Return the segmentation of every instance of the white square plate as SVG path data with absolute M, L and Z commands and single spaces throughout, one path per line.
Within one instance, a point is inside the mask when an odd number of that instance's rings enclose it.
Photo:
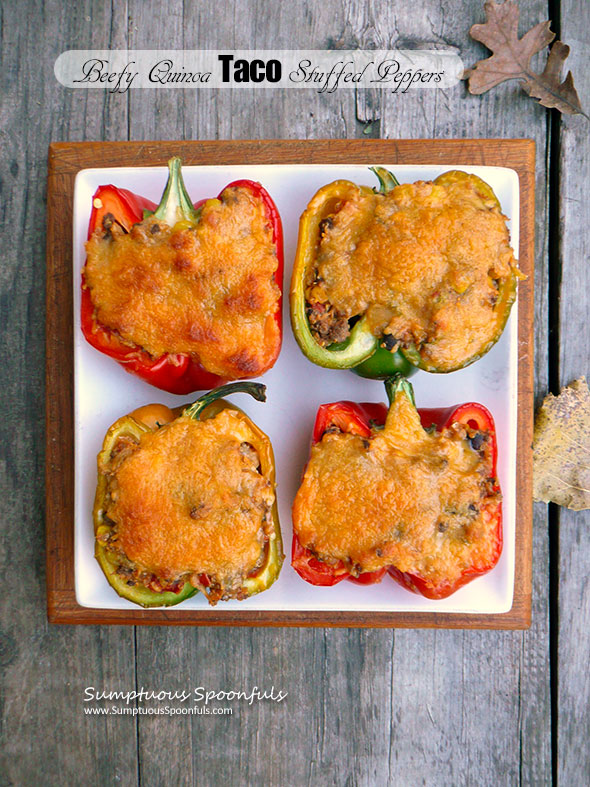
M 346 399 L 357 401 L 385 401 L 385 389 L 380 381 L 365 380 L 348 371 L 325 370 L 312 364 L 302 355 L 291 333 L 287 296 L 284 300 L 284 341 L 278 363 L 260 379 L 267 385 L 267 403 L 263 404 L 241 394 L 234 399 L 272 439 L 277 463 L 279 513 L 286 557 L 279 579 L 269 590 L 242 602 L 220 602 L 215 610 L 405 611 L 459 613 L 502 613 L 511 610 L 514 584 L 515 542 L 517 405 L 517 303 L 501 339 L 483 359 L 463 370 L 445 375 L 433 375 L 420 371 L 412 378 L 418 407 L 446 406 L 477 400 L 491 410 L 496 423 L 499 455 L 498 472 L 503 495 L 504 549 L 499 562 L 491 572 L 470 583 L 445 600 L 433 601 L 407 591 L 386 576 L 380 584 L 363 587 L 345 581 L 332 588 L 317 588 L 303 581 L 290 566 L 291 505 L 308 457 L 312 427 L 319 404 Z M 75 396 L 75 585 L 77 602 L 82 606 L 107 609 L 137 609 L 136 605 L 119 597 L 109 585 L 94 557 L 92 511 L 96 480 L 96 457 L 108 427 L 119 417 L 141 405 L 156 401 L 175 406 L 194 400 L 198 395 L 181 397 L 167 394 L 128 374 L 113 360 L 93 349 L 83 338 L 80 326 L 80 278 L 85 259 L 84 249 L 93 194 L 99 185 L 112 183 L 159 202 L 167 177 L 166 167 L 83 169 L 75 178 L 73 239 Z M 261 182 L 275 200 L 282 218 L 284 233 L 285 268 L 284 293 L 288 293 L 300 215 L 313 195 L 322 186 L 340 177 L 373 187 L 377 181 L 366 165 L 236 165 L 183 168 L 186 185 L 193 200 L 216 195 L 233 179 L 249 178 Z M 492 186 L 509 220 L 512 247 L 519 249 L 519 186 L 517 173 L 508 168 L 460 165 L 455 168 L 476 174 Z M 392 170 L 400 182 L 430 180 L 454 166 L 395 165 L 374 161 Z M 209 609 L 208 603 L 202 594 L 197 594 L 174 609 Z

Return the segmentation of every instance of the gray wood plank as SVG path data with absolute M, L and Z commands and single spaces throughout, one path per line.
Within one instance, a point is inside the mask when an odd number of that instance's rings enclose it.
M 365 719 L 363 699 L 371 694 L 372 678 L 359 685 L 357 671 L 365 649 L 359 632 L 204 630 L 161 633 L 138 629 L 138 681 L 148 680 L 156 653 L 164 675 L 187 675 L 185 665 L 189 654 L 189 685 L 222 688 L 282 687 L 289 691 L 289 698 L 279 706 L 268 702 L 251 706 L 238 702 L 232 717 L 172 717 L 163 731 L 157 719 L 140 719 L 141 776 L 149 783 L 214 784 L 222 777 L 230 783 L 252 784 L 255 779 L 271 784 L 328 783 L 333 764 L 340 759 L 343 783 L 351 772 L 347 757 L 337 757 L 339 748 L 347 755 L 350 744 L 330 725 L 326 730 L 325 719 L 331 717 L 344 695 L 349 706 L 359 708 L 358 718 Z M 323 95 L 299 91 L 224 91 L 209 100 L 208 93 L 184 91 L 185 123 L 183 128 L 172 115 L 160 116 L 159 136 L 166 138 L 243 138 L 329 136 L 353 136 L 356 125 L 353 113 L 350 130 L 344 125 L 342 101 L 332 103 Z M 190 47 L 302 47 L 306 45 L 305 6 L 300 3 L 253 22 L 252 3 L 236 7 L 235 18 L 221 17 L 209 7 L 185 7 L 185 46 Z M 374 729 L 369 720 L 377 717 L 379 733 L 375 737 L 367 773 L 374 773 L 376 783 L 387 781 L 387 766 L 389 706 L 373 701 L 362 729 Z M 131 137 L 151 137 L 152 109 L 147 101 L 131 113 Z M 369 664 L 382 663 L 390 648 L 391 633 L 371 639 L 367 648 Z M 345 686 L 337 669 L 331 679 L 325 666 L 331 652 L 355 665 Z M 292 18 L 301 20 L 300 41 L 289 39 L 285 31 L 293 32 Z M 151 38 L 151 20 L 144 17 L 138 27 L 147 41 Z M 292 758 L 282 755 L 295 741 L 298 748 L 297 770 Z M 349 90 L 344 97 L 350 115 L 354 112 L 354 94 Z M 327 736 L 325 754 L 318 752 L 316 742 Z M 192 757 L 187 757 L 185 740 L 193 740 Z M 323 19 L 314 19 L 311 32 L 317 38 L 313 25 L 322 26 Z M 168 644 L 152 647 L 153 637 Z M 162 747 L 153 747 L 153 740 L 162 738 Z M 313 722 L 304 717 L 302 711 L 312 714 Z M 165 759 L 157 754 L 166 751 Z
M 392 729 L 392 752 L 396 773 L 403 774 L 409 783 L 438 784 L 549 784 L 551 772 L 548 648 L 548 547 L 546 510 L 540 506 L 535 512 L 533 621 L 529 632 L 396 632 L 394 656 L 394 725 Z M 545 169 L 547 146 L 545 113 L 522 94 L 517 85 L 511 82 L 482 97 L 469 96 L 463 88 L 384 97 L 381 124 L 382 136 L 453 136 L 530 137 L 537 141 L 536 316 L 536 390 L 545 390 L 547 377 L 547 328 L 545 319 L 547 299 L 547 184 Z M 427 41 L 458 47 L 466 66 L 488 53 L 466 36 L 470 24 L 484 19 L 478 3 L 466 2 L 445 3 L 440 9 L 423 0 L 412 4 L 412 12 L 397 21 L 398 35 L 408 43 Z M 521 10 L 523 32 L 545 16 L 546 4 L 535 1 Z M 424 763 L 437 764 L 431 772 Z
M 136 722 L 131 718 L 86 717 L 83 712 L 83 688 L 132 688 L 135 680 L 133 631 L 129 629 L 49 626 L 46 620 L 44 569 L 43 405 L 45 222 L 44 211 L 47 147 L 50 140 L 126 135 L 127 105 L 114 104 L 100 92 L 68 91 L 60 87 L 53 76 L 53 63 L 58 54 L 66 48 L 125 44 L 126 12 L 124 5 L 117 8 L 114 18 L 101 2 L 71 5 L 55 2 L 40 4 L 32 2 L 18 4 L 18 18 L 4 6 L 2 21 L 3 66 L 0 99 L 3 258 L 0 279 L 0 319 L 3 329 L 0 363 L 3 373 L 3 399 L 7 403 L 0 427 L 0 496 L 3 501 L 0 565 L 6 584 L 0 604 L 0 663 L 2 667 L 0 783 L 5 784 L 137 783 Z
M 387 783 L 389 776 L 389 689 L 384 692 L 374 682 L 374 668 L 386 669 L 386 683 L 390 683 L 391 632 L 256 630 L 187 630 L 162 633 L 138 629 L 138 683 L 146 680 L 157 657 L 157 674 L 187 675 L 191 686 L 252 688 L 276 686 L 289 691 L 289 698 L 280 705 L 235 703 L 233 717 L 174 717 L 167 722 L 165 732 L 157 719 L 140 719 L 141 776 L 150 784 L 190 784 L 193 778 L 200 784 L 217 784 L 221 778 L 231 784 L 251 784 L 255 780 L 274 785 L 355 781 L 361 763 L 369 784 Z M 354 91 L 347 91 L 336 101 L 311 91 L 223 91 L 209 97 L 208 92 L 182 91 L 186 109 L 184 128 L 168 115 L 159 131 L 163 138 L 353 137 L 361 128 L 355 118 Z M 307 3 L 298 2 L 275 8 L 272 14 L 253 16 L 254 3 L 237 3 L 234 17 L 221 15 L 210 6 L 185 7 L 185 46 L 198 48 L 273 47 L 289 48 L 326 45 L 320 31 L 346 25 L 332 4 L 317 4 L 312 14 Z M 149 138 L 152 110 L 146 99 L 131 115 L 131 137 Z M 357 720 L 353 732 L 342 712 L 343 698 Z M 138 26 L 146 40 L 150 39 L 150 18 L 144 18 Z M 189 733 L 193 743 L 191 760 L 185 753 Z M 349 756 L 353 745 L 358 753 L 354 763 Z M 152 746 L 162 735 L 162 747 Z M 296 758 L 283 754 L 297 750 Z M 138 4 L 132 15 L 144 9 Z
M 346 137 L 355 134 L 356 123 L 351 112 L 354 106 L 354 90 L 343 91 L 338 98 L 308 90 L 225 90 L 216 91 L 184 91 L 186 138 L 231 138 L 236 139 Z M 212 5 L 191 5 L 185 8 L 185 36 L 188 48 L 272 48 L 293 49 L 311 47 L 330 47 L 335 44 L 325 31 L 344 29 L 346 23 L 338 3 L 306 2 L 302 0 L 274 5 L 270 13 L 268 5 L 252 0 L 243 0 L 235 4 L 234 15 L 222 14 Z
M 467 38 L 468 25 L 483 18 L 479 1 L 456 0 L 440 5 L 421 0 L 410 5 L 296 0 L 272 6 L 246 0 L 230 5 L 136 2 L 109 7 L 101 3 L 24 5 L 19 25 L 2 24 L 4 62 L 1 116 L 4 133 L 2 139 L 3 214 L 18 231 L 19 243 L 7 242 L 0 288 L 0 313 L 7 330 L 2 360 L 11 408 L 3 419 L 0 488 L 7 506 L 0 565 L 26 582 L 27 594 L 7 589 L 0 613 L 4 673 L 2 731 L 5 746 L 0 769 L 12 783 L 103 783 L 136 781 L 136 724 L 130 719 L 83 717 L 81 698 L 84 686 L 130 689 L 135 685 L 132 629 L 47 627 L 44 615 L 42 509 L 42 421 L 33 415 L 42 410 L 42 313 L 43 232 L 38 207 L 44 192 L 46 144 L 50 139 L 127 138 L 167 138 L 359 136 L 366 121 L 380 117 L 383 136 L 531 136 L 538 142 L 537 391 L 546 389 L 546 115 L 514 85 L 503 86 L 483 98 L 468 97 L 460 86 L 448 94 L 382 95 L 379 109 L 348 90 L 329 96 L 302 91 L 133 91 L 125 96 L 60 88 L 52 76 L 53 59 L 64 49 L 91 46 L 126 46 L 128 24 L 130 45 L 151 47 L 318 47 L 368 45 L 372 42 L 445 42 L 460 49 L 469 64 L 484 52 Z M 137 683 L 148 688 L 265 688 L 272 684 L 290 692 L 284 703 L 234 704 L 232 717 L 143 718 L 138 722 L 141 778 L 144 784 L 248 784 L 256 780 L 271 784 L 467 784 L 550 783 L 546 511 L 541 505 L 536 511 L 533 627 L 526 633 L 456 632 L 137 629 Z M 563 591 L 564 646 L 561 670 L 564 709 L 587 730 L 588 686 L 583 681 L 587 624 L 588 600 L 572 581 Z M 583 576 L 583 546 L 570 539 L 562 553 L 570 577 Z M 523 9 L 522 31 L 544 17 L 545 4 L 536 0 Z M 574 750 L 563 737 L 563 773 L 574 774 Z M 579 165 L 573 154 L 586 140 L 578 129 L 571 139 L 571 173 Z M 13 533 L 18 528 L 26 550 L 15 550 Z M 581 232 L 572 252 L 583 249 Z M 24 351 L 31 360 L 26 366 L 19 361 Z M 581 265 L 572 280 L 581 281 Z
M 590 778 L 590 752 L 587 741 L 590 719 L 588 656 L 590 652 L 590 585 L 588 581 L 590 545 L 590 512 L 575 512 L 559 509 L 559 526 L 558 725 L 558 776 L 560 785 L 575 785 L 587 783 Z M 590 378 L 590 335 L 588 329 L 588 293 L 590 289 L 590 205 L 587 194 L 587 186 L 590 175 L 590 125 L 584 117 L 564 117 L 561 125 L 559 206 L 560 212 L 559 259 L 561 273 L 559 328 L 560 332 L 560 383 L 564 385 L 583 374 Z M 586 112 L 590 112 L 590 72 L 588 68 L 588 53 L 590 45 L 590 8 L 584 0 L 563 0 L 561 16 L 561 39 L 572 47 L 572 51 L 565 67 L 573 72 L 577 89 Z
M 193 739 L 191 717 L 183 716 L 172 716 L 163 720 L 158 717 L 143 717 L 138 720 L 139 764 L 139 778 L 143 785 L 196 785 L 198 772 L 193 770 L 192 750 L 195 744 L 200 749 L 199 737 Z M 187 672 L 193 659 L 194 632 L 139 627 L 136 631 L 137 651 L 137 685 L 156 688 L 179 689 L 187 689 L 189 682 Z M 130 91 L 129 139 L 183 139 L 185 118 L 185 90 L 158 90 Z M 130 48 L 188 48 L 185 37 L 184 3 L 180 0 L 162 4 L 129 2 L 130 36 Z M 217 729 L 223 718 L 210 725 Z M 154 400 L 159 400 L 155 391 Z

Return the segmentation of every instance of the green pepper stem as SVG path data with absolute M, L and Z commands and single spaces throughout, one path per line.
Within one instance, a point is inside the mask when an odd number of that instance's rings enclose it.
M 382 167 L 370 167 L 369 169 L 377 176 L 380 186 L 378 193 L 385 194 L 389 193 L 393 188 L 399 185 L 399 183 L 395 176 L 389 171 Z
M 195 209 L 186 189 L 181 171 L 181 161 L 179 157 L 174 157 L 168 161 L 169 175 L 168 180 L 159 205 L 154 212 L 154 217 L 170 226 L 181 220 L 197 221 L 200 215 L 200 210 Z
M 408 398 L 415 408 L 415 400 L 413 387 L 409 381 L 400 373 L 397 373 L 384 381 L 387 395 L 390 407 L 392 405 L 398 392 L 403 392 Z
M 259 401 L 266 401 L 266 386 L 260 383 L 244 382 L 237 382 L 221 386 L 205 394 L 198 399 L 191 405 L 184 409 L 182 415 L 195 419 L 198 419 L 201 412 L 214 401 L 228 395 L 240 392 L 247 393 L 255 399 Z

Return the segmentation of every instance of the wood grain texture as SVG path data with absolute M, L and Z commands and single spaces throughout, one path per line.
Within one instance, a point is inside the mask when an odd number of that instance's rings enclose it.
M 381 690 L 374 673 L 390 675 L 391 633 L 371 631 L 362 639 L 358 632 L 317 630 L 175 629 L 173 638 L 162 636 L 164 629 L 138 628 L 138 682 L 151 676 L 151 642 L 165 642 L 158 663 L 167 674 L 186 674 L 182 667 L 187 653 L 192 654 L 190 676 L 199 685 L 268 685 L 269 680 L 291 691 L 285 707 L 237 708 L 235 719 L 172 719 L 168 761 L 173 784 L 215 784 L 219 779 L 236 784 L 267 783 L 271 785 L 328 784 L 343 782 L 342 772 L 350 774 L 349 783 L 368 781 L 374 773 L 373 784 L 387 784 L 390 717 L 389 689 Z M 213 139 L 283 137 L 299 138 L 355 136 L 357 128 L 353 91 L 346 91 L 336 98 L 306 91 L 227 91 L 183 92 L 184 113 L 181 125 L 171 116 L 160 117 L 155 135 L 150 133 L 153 121 L 149 102 L 135 101 L 132 115 L 131 138 Z M 268 4 L 238 1 L 221 14 L 215 4 L 183 4 L 184 45 L 198 47 L 330 47 L 345 26 L 351 29 L 341 2 L 296 2 Z M 163 774 L 162 759 L 149 743 L 163 734 L 159 726 L 140 721 L 141 778 L 156 784 Z M 134 4 L 145 42 L 155 29 L 150 10 L 142 3 Z M 350 725 L 342 715 L 342 707 L 354 708 L 359 728 L 352 747 L 348 741 Z M 335 668 L 334 655 L 347 662 L 346 676 Z M 190 733 L 192 756 L 187 758 L 182 743 Z M 363 17 L 362 3 L 357 3 L 355 13 Z
M 436 633 L 434 657 L 424 640 L 425 632 L 395 632 L 395 658 L 404 653 L 404 688 L 395 701 L 396 723 L 392 730 L 392 748 L 396 755 L 396 771 L 407 784 L 548 784 L 551 779 L 548 614 L 548 547 L 546 506 L 535 509 L 532 629 L 522 634 L 454 632 Z M 537 142 L 535 293 L 535 373 L 537 397 L 547 389 L 547 303 L 548 189 L 547 170 L 549 151 L 546 116 L 523 95 L 517 83 L 512 81 L 479 98 L 469 95 L 464 87 L 458 91 L 433 91 L 411 96 L 409 101 L 384 93 L 380 126 L 382 136 L 527 136 Z M 468 37 L 469 24 L 484 21 L 483 3 L 461 2 L 434 4 L 425 0 L 412 3 L 412 11 L 401 15 L 394 10 L 399 43 L 409 46 L 442 45 L 456 47 L 467 67 L 489 52 Z M 521 2 L 521 34 L 547 16 L 546 2 Z M 425 705 L 411 702 L 412 689 L 421 686 L 426 676 L 434 724 Z M 518 681 L 511 680 L 514 693 L 497 691 L 506 664 L 511 664 Z M 436 763 L 436 771 L 426 775 L 428 763 Z M 440 709 L 449 726 L 442 723 L 435 710 Z M 472 659 L 489 671 L 474 669 Z M 471 702 L 474 696 L 481 699 L 481 705 Z
M 234 784 L 261 782 L 273 785 L 490 784 L 549 784 L 551 780 L 548 609 L 548 555 L 546 506 L 535 506 L 532 627 L 525 632 L 280 629 L 138 628 L 135 675 L 128 662 L 133 660 L 133 630 L 129 627 L 47 627 L 43 605 L 42 499 L 43 427 L 37 415 L 42 405 L 42 290 L 44 247 L 42 209 L 47 141 L 83 139 L 346 138 L 361 136 L 371 120 L 371 137 L 527 137 L 537 141 L 535 293 L 536 399 L 547 390 L 547 169 L 549 154 L 547 114 L 510 82 L 480 98 L 468 96 L 462 86 L 449 91 L 417 91 L 400 98 L 383 92 L 377 106 L 349 90 L 329 96 L 302 91 L 136 91 L 123 95 L 59 88 L 52 75 L 53 60 L 63 49 L 95 46 L 162 45 L 173 47 L 339 47 L 383 42 L 402 46 L 439 45 L 456 48 L 468 66 L 487 52 L 468 38 L 467 27 L 484 19 L 481 0 L 418 1 L 386 4 L 375 0 L 296 0 L 271 5 L 252 0 L 227 3 L 83 2 L 73 5 L 51 0 L 43 4 L 20 2 L 17 15 L 4 11 L 2 30 L 3 65 L 0 97 L 3 233 L 10 236 L 0 278 L 0 316 L 7 327 L 2 355 L 8 418 L 3 422 L 0 489 L 4 503 L 0 565 L 25 577 L 29 593 L 8 587 L 0 613 L 2 672 L 2 783 Z M 280 685 L 291 692 L 284 707 L 236 705 L 233 717 L 173 717 L 158 721 L 82 717 L 80 694 L 86 680 L 102 687 L 158 686 L 167 683 L 225 686 Z M 562 697 L 582 722 L 577 730 L 562 720 L 561 756 L 574 776 L 575 750 L 588 751 L 582 736 L 589 697 L 573 635 L 569 654 L 564 648 L 562 672 L 574 661 Z M 569 42 L 588 29 L 586 0 L 568 3 Z M 521 4 L 521 33 L 547 16 L 547 2 L 532 0 Z M 583 634 L 588 629 L 585 609 L 575 597 L 562 623 Z M 584 183 L 572 147 L 567 176 L 581 189 Z M 14 530 L 22 533 L 27 553 L 14 555 Z M 575 343 L 579 336 L 563 324 L 561 346 Z M 571 569 L 584 569 L 581 548 Z M 571 577 L 571 596 L 580 585 Z M 20 244 L 12 249 L 15 227 Z M 21 167 L 14 177 L 12 160 Z
M 51 145 L 49 163 L 49 212 L 47 247 L 47 412 L 60 415 L 47 423 L 47 561 L 48 615 L 51 622 L 72 623 L 110 622 L 221 625 L 323 625 L 379 627 L 496 628 L 525 628 L 530 624 L 532 529 L 531 478 L 531 455 L 526 449 L 532 442 L 532 371 L 534 183 L 534 144 L 528 140 L 391 140 L 303 141 L 179 142 L 59 143 Z M 353 613 L 265 611 L 249 611 L 246 606 L 230 614 L 225 610 L 104 610 L 81 608 L 75 602 L 73 568 L 73 491 L 72 362 L 65 349 L 72 345 L 71 243 L 64 238 L 61 228 L 72 224 L 73 180 L 78 170 L 95 166 L 127 166 L 164 163 L 173 155 L 180 155 L 186 165 L 210 163 L 286 164 L 324 162 L 346 162 L 435 163 L 443 165 L 476 164 L 511 167 L 518 173 L 520 186 L 520 268 L 529 279 L 520 286 L 518 320 L 518 446 L 516 556 L 514 603 L 508 614 L 484 615 L 396 612 Z
M 590 646 L 590 511 L 574 512 L 559 508 L 559 574 L 557 663 L 558 699 L 557 737 L 558 747 L 558 779 L 562 785 L 589 783 L 590 775 L 590 748 L 586 737 L 590 726 L 590 673 L 587 666 Z M 559 145 L 559 220 L 558 257 L 553 263 L 560 266 L 559 315 L 559 381 L 562 386 L 584 374 L 590 380 L 590 331 L 588 326 L 590 282 L 590 203 L 587 192 L 587 184 L 590 177 L 590 125 L 584 117 L 563 117 Z M 585 111 L 590 112 L 590 71 L 587 66 L 590 44 L 590 6 L 583 0 L 563 0 L 561 13 L 562 39 L 573 48 L 566 65 L 574 72 L 576 86 Z
M 45 214 L 48 140 L 102 135 L 126 136 L 127 110 L 111 106 L 100 92 L 66 91 L 53 78 L 53 63 L 59 52 L 78 42 L 117 46 L 110 33 L 122 20 L 118 10 L 114 16 L 100 3 L 65 4 L 24 2 L 14 9 L 3 8 L 0 107 L 0 152 L 2 247 L 2 272 L 0 276 L 0 318 L 4 334 L 0 349 L 4 414 L 1 425 L 0 496 L 2 500 L 2 524 L 0 540 L 0 567 L 8 585 L 0 604 L 0 663 L 2 670 L 0 697 L 0 784 L 135 783 L 137 768 L 136 724 L 132 718 L 105 717 L 99 720 L 84 717 L 82 697 L 85 686 L 133 685 L 136 678 L 133 629 L 80 626 L 70 630 L 48 625 L 45 610 L 44 500 L 43 479 L 44 447 L 44 344 Z M 59 444 L 59 430 L 72 428 L 66 407 L 65 422 L 57 422 L 62 403 L 50 401 L 47 422 Z M 60 481 L 55 495 L 62 501 L 72 488 Z M 69 244 L 71 229 L 63 226 L 59 243 Z M 69 357 L 69 344 L 55 350 Z M 54 452 L 48 459 L 59 464 L 62 460 Z

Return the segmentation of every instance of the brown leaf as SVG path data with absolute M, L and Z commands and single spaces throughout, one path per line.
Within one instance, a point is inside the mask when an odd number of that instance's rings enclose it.
M 574 86 L 571 71 L 563 82 L 560 81 L 561 69 L 569 53 L 569 47 L 561 42 L 556 42 L 550 51 L 544 71 L 538 75 L 530 66 L 531 58 L 551 43 L 556 35 L 550 30 L 550 22 L 541 22 L 519 39 L 518 34 L 519 9 L 517 4 L 511 0 L 500 4 L 489 0 L 484 5 L 487 20 L 485 24 L 475 24 L 470 30 L 471 37 L 487 46 L 494 53 L 489 58 L 479 61 L 467 72 L 469 91 L 474 94 L 481 94 L 509 79 L 521 79 L 525 92 L 539 100 L 542 105 L 569 114 L 583 113 L 579 98 Z
M 575 90 L 572 73 L 569 71 L 564 81 L 560 83 L 561 69 L 570 51 L 570 47 L 560 41 L 556 41 L 551 48 L 544 71 L 536 80 L 527 80 L 522 87 L 531 97 L 539 99 L 541 104 L 548 108 L 555 108 L 564 113 L 569 114 L 584 113 L 582 109 L 577 91 Z
M 533 499 L 545 502 L 553 502 L 574 510 L 590 509 L 590 392 L 583 376 L 563 389 L 558 396 L 548 395 L 536 414 L 533 451 Z

